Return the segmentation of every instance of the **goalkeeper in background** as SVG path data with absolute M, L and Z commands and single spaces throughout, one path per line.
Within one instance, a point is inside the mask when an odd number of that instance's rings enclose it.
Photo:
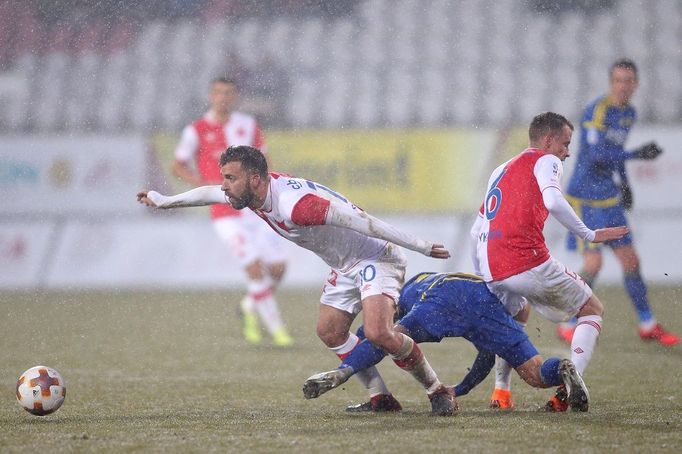
M 633 198 L 625 166 L 626 161 L 632 159 L 654 160 L 663 152 L 654 141 L 631 151 L 625 151 L 624 145 L 630 130 L 636 119 L 636 112 L 630 101 L 638 85 L 637 66 L 630 59 L 619 59 L 610 66 L 609 93 L 596 99 L 587 106 L 581 120 L 581 140 L 576 166 L 569 183 L 566 198 L 588 228 L 596 229 L 627 224 L 624 211 L 632 209 Z M 666 346 L 679 344 L 679 337 L 664 330 L 654 317 L 647 298 L 647 288 L 640 274 L 639 258 L 634 248 L 631 234 L 627 233 L 623 238 L 603 243 L 612 249 L 623 269 L 625 286 L 639 317 L 639 335 L 644 340 L 655 340 Z M 601 244 L 584 242 L 574 236 L 569 236 L 569 249 L 578 249 L 583 255 L 582 277 L 591 288 L 602 266 Z M 570 343 L 575 327 L 568 323 L 559 325 L 558 334 L 561 339 Z

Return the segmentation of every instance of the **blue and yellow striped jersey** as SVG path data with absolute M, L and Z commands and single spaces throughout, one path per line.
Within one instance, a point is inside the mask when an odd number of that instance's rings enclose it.
M 595 100 L 586 107 L 581 120 L 580 131 L 580 147 L 575 168 L 568 186 L 568 194 L 578 199 L 595 200 L 603 200 L 619 196 L 619 187 L 614 178 L 614 174 L 618 173 L 624 176 L 624 162 L 633 157 L 633 153 L 624 150 L 624 145 L 631 128 L 636 120 L 635 108 L 630 105 L 623 107 L 613 104 L 607 96 L 602 96 Z

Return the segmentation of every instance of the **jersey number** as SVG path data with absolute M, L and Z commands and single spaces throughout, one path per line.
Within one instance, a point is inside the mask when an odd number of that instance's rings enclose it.
M 502 199 L 502 192 L 498 185 L 501 179 L 504 175 L 507 169 L 504 169 L 492 184 L 490 189 L 486 196 L 485 203 L 485 214 L 488 221 L 490 221 L 494 219 L 501 205 Z
M 346 203 L 349 201 L 338 193 L 321 184 L 306 180 L 306 183 L 310 189 L 315 190 L 321 189 L 322 190 L 337 198 Z
M 363 283 L 371 281 L 376 277 L 376 270 L 374 266 L 372 265 L 367 265 L 364 269 L 360 271 L 360 275 Z

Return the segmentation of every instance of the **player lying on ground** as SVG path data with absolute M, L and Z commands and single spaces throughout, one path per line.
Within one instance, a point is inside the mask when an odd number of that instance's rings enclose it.
M 337 193 L 315 182 L 278 173 L 269 173 L 265 157 L 258 149 L 247 146 L 229 147 L 221 156 L 219 164 L 223 178 L 223 186 L 204 186 L 168 198 L 154 191 L 137 193 L 138 201 L 149 206 L 163 208 L 198 206 L 226 203 L 240 210 L 246 208 L 252 210 L 280 235 L 298 245 L 315 253 L 332 268 L 323 290 L 317 328 L 318 337 L 339 357 L 343 357 L 358 344 L 359 338 L 349 331 L 354 318 L 362 309 L 366 338 L 390 353 L 397 365 L 411 374 L 426 390 L 434 414 L 448 416 L 455 412 L 455 401 L 452 389 L 443 385 L 417 345 L 409 336 L 395 330 L 393 323 L 395 307 L 404 278 L 406 259 L 399 245 L 435 258 L 447 259 L 450 253 L 441 245 L 415 238 L 368 214 Z M 378 397 L 395 409 L 401 406 L 391 395 L 376 368 L 369 368 L 357 375 L 372 398 Z
M 446 337 L 463 337 L 475 345 L 479 354 L 470 372 L 455 389 L 456 395 L 464 395 L 486 377 L 494 363 L 494 354 L 502 357 L 512 365 L 522 379 L 534 387 L 543 388 L 564 386 L 564 410 L 570 406 L 574 411 L 588 411 L 589 395 L 586 386 L 570 360 L 554 358 L 543 361 L 523 329 L 509 314 L 496 296 L 492 294 L 482 279 L 469 274 L 421 273 L 406 283 L 400 294 L 399 307 L 402 318 L 397 322 L 396 329 L 408 335 L 416 342 L 439 342 Z M 314 398 L 340 385 L 356 372 L 375 365 L 387 354 L 383 350 L 366 341 L 359 344 L 343 361 L 338 369 L 313 375 L 304 382 L 303 392 L 306 399 Z

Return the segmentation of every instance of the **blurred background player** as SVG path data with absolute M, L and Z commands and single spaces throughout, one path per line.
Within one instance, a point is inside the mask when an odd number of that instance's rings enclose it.
M 545 242 L 543 232 L 545 221 L 550 213 L 567 229 L 587 241 L 600 242 L 621 238 L 628 230 L 623 226 L 591 230 L 579 219 L 562 194 L 560 182 L 563 171 L 562 161 L 570 156 L 569 147 L 574 127 L 564 116 L 551 112 L 545 112 L 534 117 L 529 128 L 529 148 L 494 170 L 488 182 L 485 199 L 470 233 L 477 246 L 473 258 L 476 273 L 482 276 L 490 289 L 502 302 L 508 312 L 523 324 L 528 320 L 528 303 L 544 317 L 553 322 L 566 321 L 577 315 L 578 323 L 571 345 L 571 359 L 581 376 L 591 358 L 602 323 L 603 305 L 586 283 L 557 260 L 551 256 Z M 491 407 L 506 408 L 513 406 L 510 389 L 511 365 L 498 356 L 495 387 L 491 400 Z M 548 403 L 548 409 L 566 411 L 564 391 L 560 388 Z
M 294 344 L 283 323 L 274 293 L 285 271 L 286 266 L 279 237 L 250 210 L 239 211 L 225 204 L 210 207 L 214 229 L 222 241 L 228 246 L 246 274 L 247 280 L 247 293 L 240 303 L 244 338 L 248 343 L 259 344 L 262 339 L 258 316 L 272 338 L 273 345 L 288 346 Z M 218 78 L 211 82 L 209 96 L 210 110 L 183 130 L 181 139 L 176 149 L 173 173 L 182 180 L 195 187 L 223 183 L 218 163 L 219 157 L 230 145 L 250 145 L 266 153 L 264 136 L 254 117 L 235 110 L 238 100 L 238 88 L 234 79 Z
M 581 120 L 581 140 L 576 166 L 568 186 L 568 200 L 587 226 L 592 229 L 628 224 L 624 211 L 632 209 L 633 199 L 625 166 L 626 160 L 637 159 L 651 160 L 658 157 L 663 151 L 654 141 L 631 151 L 625 151 L 624 146 L 629 132 L 636 119 L 636 112 L 630 101 L 638 86 L 638 72 L 635 63 L 628 59 L 621 59 L 611 64 L 609 78 L 609 92 L 593 101 L 586 107 Z M 617 258 L 623 269 L 625 287 L 639 317 L 639 334 L 642 340 L 655 340 L 666 346 L 679 344 L 679 337 L 665 330 L 654 317 L 647 298 L 647 288 L 641 276 L 638 256 L 633 245 L 632 235 L 628 233 L 623 238 L 606 242 Z M 583 241 L 570 235 L 569 248 L 577 248 L 583 253 L 583 266 L 580 274 L 587 284 L 592 286 L 602 266 L 602 253 L 600 245 Z M 558 331 L 559 337 L 570 343 L 575 326 L 572 322 L 559 325 Z

